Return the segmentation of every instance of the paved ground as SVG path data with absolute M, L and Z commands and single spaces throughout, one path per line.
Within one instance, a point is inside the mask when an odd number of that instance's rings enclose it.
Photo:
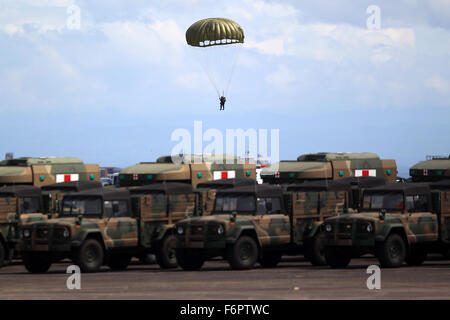
M 163 271 L 156 265 L 143 266 L 136 263 L 130 266 L 128 270 L 120 272 L 112 272 L 106 266 L 97 274 L 81 274 L 81 290 L 67 290 L 66 283 L 68 276 L 66 269 L 69 263 L 54 264 L 47 274 L 29 274 L 22 265 L 17 263 L 0 269 L 0 299 L 183 299 L 357 299 L 450 299 L 450 262 L 436 257 L 419 267 L 404 267 L 396 269 L 381 269 L 381 290 L 368 290 L 366 284 L 368 276 L 366 269 L 368 265 L 378 263 L 373 258 L 354 259 L 348 269 L 340 270 L 333 270 L 326 267 L 313 267 L 300 257 L 288 257 L 277 268 L 265 269 L 258 267 L 248 271 L 232 271 L 226 262 L 220 261 L 207 262 L 201 271 L 187 272 L 180 269 Z

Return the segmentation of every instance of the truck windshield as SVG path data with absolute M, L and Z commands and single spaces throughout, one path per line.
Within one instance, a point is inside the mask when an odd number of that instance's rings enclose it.
M 404 208 L 403 193 L 375 193 L 373 194 L 365 194 L 364 196 L 362 209 L 376 209 L 397 210 L 401 210 Z
M 231 212 L 235 211 L 239 213 L 253 213 L 255 210 L 255 197 L 251 195 L 217 195 L 215 205 L 215 212 Z
M 102 200 L 99 198 L 67 198 L 69 199 L 64 199 L 62 209 L 62 216 L 79 215 L 100 215 L 102 212 Z

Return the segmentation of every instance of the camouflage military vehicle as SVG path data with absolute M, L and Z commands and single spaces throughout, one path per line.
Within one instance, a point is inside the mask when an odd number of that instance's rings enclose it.
M 105 261 L 114 269 L 125 269 L 132 257 L 128 252 L 130 248 L 134 249 L 138 247 L 138 220 L 132 211 L 129 191 L 122 189 L 90 189 L 84 191 L 66 194 L 62 201 L 60 214 L 58 218 L 26 224 L 21 227 L 22 238 L 19 246 L 25 267 L 31 272 L 38 273 L 47 271 L 53 262 L 65 258 L 71 258 L 85 272 L 97 271 Z
M 450 179 L 450 156 L 428 156 L 426 161 L 419 162 L 410 168 L 410 176 L 412 177 L 412 181 L 417 182 L 433 181 L 437 181 L 445 179 Z
M 33 221 L 46 219 L 47 217 L 43 213 L 42 206 L 41 193 L 40 189 L 33 186 L 9 186 L 0 188 L 0 267 L 9 263 L 13 256 L 15 246 L 19 239 L 19 228 L 22 223 L 27 223 Z
M 158 158 L 156 162 L 143 162 L 138 164 L 121 170 L 119 176 L 119 180 L 120 186 L 137 186 L 166 181 L 167 182 L 183 182 L 192 184 L 194 188 L 200 183 L 208 181 L 232 178 L 243 178 L 256 179 L 256 165 L 248 161 L 242 164 L 239 163 L 239 158 L 233 155 L 183 155 L 173 158 L 170 156 L 165 156 Z
M 100 170 L 98 164 L 84 164 L 79 158 L 57 157 L 47 157 L 37 158 L 23 157 L 25 158 L 8 159 L 0 162 L 0 185 L 32 185 L 38 187 L 59 182 L 76 181 L 99 181 L 100 177 Z
M 388 182 L 395 182 L 397 178 L 397 169 L 395 160 L 381 160 L 378 155 L 371 153 L 316 153 L 314 154 L 305 154 L 298 157 L 296 161 L 282 161 L 274 165 L 266 167 L 261 170 L 261 176 L 264 182 L 275 184 L 286 184 L 297 183 L 309 180 L 334 180 L 352 176 L 357 177 L 376 177 L 384 179 Z
M 97 181 L 70 181 L 68 182 L 62 182 L 43 186 L 41 189 L 43 204 L 43 209 L 45 213 L 54 218 L 59 214 L 60 204 L 65 194 L 72 192 L 78 192 L 97 188 L 102 188 L 101 182 Z
M 347 266 L 352 258 L 368 253 L 374 254 L 379 260 L 383 267 L 399 267 L 405 262 L 411 265 L 419 265 L 425 260 L 428 252 L 433 251 L 447 251 L 450 243 L 450 188 L 446 191 L 442 182 L 431 187 L 427 184 L 421 183 L 399 183 L 371 188 L 364 191 L 362 206 L 359 213 L 352 213 L 326 219 L 322 227 L 327 237 L 325 254 L 328 264 L 334 268 L 342 268 Z
M 301 184 L 297 186 L 290 186 L 287 192 L 283 193 L 280 187 L 266 184 L 233 188 L 217 191 L 214 210 L 211 216 L 197 217 L 183 220 L 176 224 L 176 229 L 178 237 L 177 250 L 177 257 L 181 267 L 188 270 L 201 268 L 205 260 L 217 256 L 221 256 L 228 260 L 232 268 L 239 269 L 251 268 L 258 259 L 263 267 L 272 267 L 278 264 L 283 254 L 291 253 L 295 254 L 302 253 L 315 265 L 324 264 L 323 247 L 324 238 L 319 227 L 324 218 L 346 212 L 353 201 L 353 195 L 351 181 L 347 179 L 346 182 L 330 181 L 320 181 Z M 358 187 L 363 187 L 362 181 Z

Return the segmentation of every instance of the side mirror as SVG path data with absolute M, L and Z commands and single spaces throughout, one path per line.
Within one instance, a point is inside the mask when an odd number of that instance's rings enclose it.
M 231 215 L 230 221 L 234 223 L 236 221 L 237 213 L 238 212 L 234 211 L 232 213 L 232 217 Z

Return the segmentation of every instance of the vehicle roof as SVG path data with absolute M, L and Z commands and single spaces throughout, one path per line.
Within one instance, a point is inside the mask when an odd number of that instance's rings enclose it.
M 98 188 L 102 188 L 102 186 L 101 182 L 97 181 L 71 181 L 69 182 L 64 182 L 52 184 L 41 187 L 42 190 L 45 191 L 59 190 L 68 191 L 81 191 L 89 189 Z
M 192 193 L 193 191 L 192 185 L 187 183 L 170 182 L 164 183 L 156 183 L 130 189 L 129 190 L 131 194 L 148 194 L 155 193 L 176 194 L 185 194 Z
M 366 189 L 365 192 L 369 193 L 382 192 L 404 192 L 406 195 L 422 193 L 429 193 L 430 189 L 429 184 L 425 183 L 392 183 L 384 185 Z
M 220 189 L 236 187 L 241 186 L 253 186 L 257 184 L 256 180 L 247 178 L 231 178 L 233 179 L 228 179 L 214 180 L 201 183 L 200 182 L 197 186 L 198 189 L 203 188 L 214 189 Z
M 282 196 L 282 191 L 281 187 L 275 185 L 267 184 L 256 184 L 253 186 L 240 186 L 238 187 L 221 190 L 219 190 L 217 194 L 240 194 L 245 193 L 250 194 L 254 194 L 257 196 Z
M 0 187 L 0 195 L 14 196 L 23 197 L 37 197 L 41 196 L 41 192 L 40 188 L 34 186 L 28 185 L 13 185 L 15 186 L 10 186 Z
M 450 179 L 446 179 L 448 180 L 443 180 L 435 182 L 430 184 L 430 188 L 433 189 L 447 190 L 450 189 Z
M 305 192 L 312 191 L 350 191 L 352 186 L 358 186 L 362 188 L 368 188 L 385 184 L 385 180 L 381 178 L 371 177 L 348 177 L 335 180 L 324 180 L 306 181 L 302 183 L 298 184 L 292 184 L 287 187 L 287 191 L 301 191 Z
M 75 192 L 65 195 L 64 198 L 77 197 L 100 197 L 104 200 L 110 201 L 117 200 L 128 200 L 130 197 L 130 193 L 127 189 L 117 188 L 93 188 L 95 189 L 90 189 L 78 192 Z
M 379 160 L 380 159 L 378 155 L 374 153 L 362 152 L 341 152 L 337 153 L 323 152 L 318 152 L 320 153 L 306 154 L 300 155 L 297 159 L 297 161 L 321 161 L 344 160 L 348 160 L 369 159 L 375 159 Z
M 83 161 L 81 159 L 72 157 L 20 157 L 22 158 L 7 159 L 0 162 L 0 166 L 20 166 L 41 165 L 65 164 L 83 164 Z

